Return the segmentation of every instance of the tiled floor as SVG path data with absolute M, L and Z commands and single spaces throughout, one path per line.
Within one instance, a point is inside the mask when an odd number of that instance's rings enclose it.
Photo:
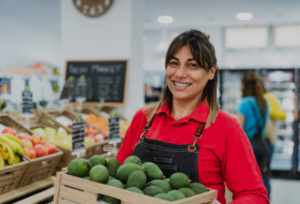
M 300 180 L 296 180 L 278 179 L 272 179 L 271 182 L 271 204 L 300 204 Z M 231 202 L 231 194 L 230 192 L 226 192 L 227 203 Z

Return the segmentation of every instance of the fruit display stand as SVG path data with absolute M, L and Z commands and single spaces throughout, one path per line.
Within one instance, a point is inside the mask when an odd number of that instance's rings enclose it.
M 12 165 L 0 168 L 0 195 L 7 192 L 11 191 L 17 188 L 20 182 L 28 167 L 29 163 L 25 157 L 23 157 L 21 162 L 17 164 Z M 15 128 L 18 131 L 26 132 L 30 132 L 29 130 L 24 127 L 19 123 L 15 120 L 6 114 L 2 113 L 0 116 L 0 124 L 11 127 Z
M 55 169 L 63 153 L 59 150 L 57 150 L 57 152 L 49 155 L 33 159 L 28 159 L 30 158 L 25 157 L 26 162 L 26 168 L 24 168 L 24 171 L 20 177 L 21 177 L 17 183 L 17 188 L 45 179 L 51 176 Z M 31 134 L 29 135 L 33 134 L 30 130 L 26 128 L 21 124 L 17 121 L 8 115 L 7 114 L 4 114 L 0 115 L 0 124 L 14 128 L 16 131 Z M 8 167 L 13 167 L 16 165 L 11 165 L 13 166 L 8 166 L 0 169 L 0 172 Z M 21 165 L 18 169 L 19 170 L 23 169 Z M 0 185 L 4 184 L 6 184 L 2 181 Z M 22 164 L 24 162 L 22 162 L 18 164 Z
M 177 201 L 172 202 L 151 197 L 139 194 L 129 191 L 110 186 L 76 177 L 61 172 L 57 174 L 55 187 L 55 191 L 53 203 L 56 204 L 63 204 L 68 203 L 79 204 L 83 204 L 87 203 L 92 204 L 98 204 L 97 199 L 98 195 L 105 195 L 120 199 L 122 204 L 141 204 L 139 203 L 148 204 L 206 204 L 210 204 L 216 199 L 217 195 L 217 191 L 211 189 L 207 192 L 187 198 Z
M 64 126 L 55 120 L 56 119 L 45 111 L 44 111 L 42 112 L 41 112 L 39 121 L 35 124 L 32 125 L 31 128 L 43 127 L 48 126 L 52 127 L 56 129 L 60 128 L 64 128 L 67 132 L 67 133 L 71 134 L 71 129 L 67 127 Z M 104 140 L 104 141 L 97 142 L 86 147 L 86 152 L 82 155 L 79 157 L 84 158 L 89 158 L 93 156 L 94 155 L 98 155 L 105 154 L 104 150 L 103 152 L 103 147 L 108 144 L 108 140 Z M 63 152 L 63 155 L 54 173 L 61 171 L 61 169 L 68 166 L 69 162 L 75 158 L 76 158 L 76 155 L 72 155 L 72 150 L 68 149 L 57 144 L 56 144 L 59 149 Z M 72 117 L 75 115 L 66 109 L 62 114 L 66 114 L 67 116 Z M 59 111 L 54 109 L 51 110 L 56 116 L 59 115 Z

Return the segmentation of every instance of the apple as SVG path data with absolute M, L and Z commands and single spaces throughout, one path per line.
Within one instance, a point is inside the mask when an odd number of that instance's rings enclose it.
M 18 135 L 18 137 L 20 140 L 25 139 L 27 139 L 31 141 L 32 143 L 32 139 L 31 136 L 27 133 L 23 133 L 25 132 L 21 133 Z
M 45 142 L 45 138 L 43 136 L 36 134 L 34 134 L 31 136 L 33 145 L 35 146 L 39 144 L 44 144 Z
M 33 146 L 32 142 L 28 139 L 21 139 L 22 145 L 23 143 L 23 148 L 33 148 Z
M 45 142 L 44 146 L 48 149 L 48 153 L 51 154 L 58 152 L 57 151 L 56 145 L 52 144 L 48 142 Z
M 23 148 L 23 149 L 25 156 L 26 156 L 31 159 L 33 159 L 37 157 L 36 151 L 34 149 L 27 147 Z
M 14 129 L 10 127 L 6 127 L 2 132 L 3 133 L 7 133 L 11 134 L 15 136 L 17 136 L 17 131 Z
M 49 154 L 48 149 L 42 144 L 38 144 L 34 146 L 34 150 L 36 151 L 37 157 L 40 157 L 45 156 Z

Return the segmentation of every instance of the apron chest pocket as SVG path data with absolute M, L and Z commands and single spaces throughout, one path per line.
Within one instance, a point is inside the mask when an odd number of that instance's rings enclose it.
M 172 158 L 160 158 L 154 157 L 153 159 L 154 163 L 158 164 L 167 165 L 172 165 Z

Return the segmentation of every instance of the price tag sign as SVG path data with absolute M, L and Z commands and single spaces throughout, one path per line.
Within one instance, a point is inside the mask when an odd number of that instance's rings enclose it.
M 82 102 L 86 101 L 86 90 L 87 86 L 86 82 L 85 77 L 84 75 L 81 75 L 77 82 L 76 87 L 76 101 L 78 102 Z
M 32 118 L 34 117 L 33 112 L 33 106 L 32 93 L 29 91 L 23 91 L 22 94 L 22 117 L 27 118 Z
M 69 77 L 64 86 L 60 97 L 60 100 L 68 100 L 68 102 L 71 98 L 72 93 L 75 85 L 74 86 L 75 81 L 74 83 L 74 77 Z
M 85 152 L 85 146 L 84 142 L 85 134 L 85 124 L 86 124 L 82 117 L 82 115 L 78 115 L 74 121 L 73 120 L 72 131 L 72 155 L 77 155 L 83 152 Z
M 110 117 L 109 120 L 109 144 L 117 143 L 121 142 L 121 139 L 119 133 L 119 117 Z

